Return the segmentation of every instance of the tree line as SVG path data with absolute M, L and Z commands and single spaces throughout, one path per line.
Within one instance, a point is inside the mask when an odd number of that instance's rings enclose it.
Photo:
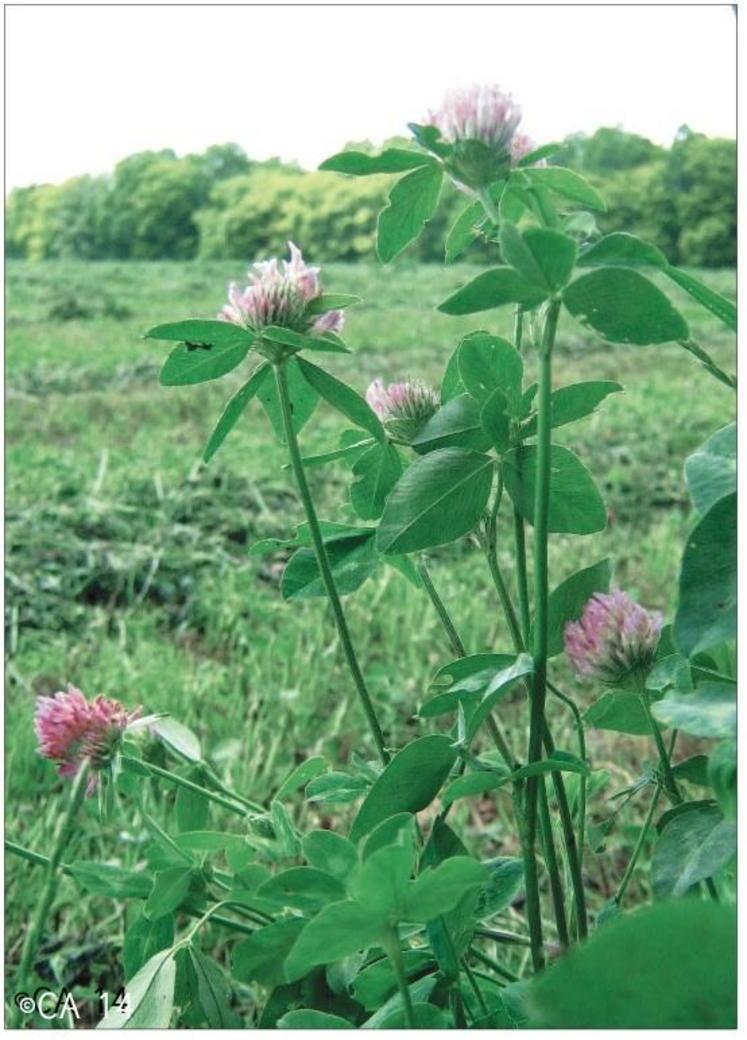
M 375 223 L 391 185 L 390 177 L 348 178 L 327 173 L 309 172 L 280 160 L 254 161 L 236 144 L 214 145 L 202 153 L 179 157 L 170 149 L 137 153 L 119 162 L 111 175 L 74 177 L 58 185 L 45 184 L 13 189 L 6 202 L 6 248 L 8 257 L 28 259 L 134 259 L 253 258 L 278 252 L 288 238 L 298 241 L 315 261 L 354 261 L 373 257 Z M 596 218 L 600 232 L 623 227 L 660 247 L 673 263 L 712 267 L 733 266 L 736 262 L 736 141 L 709 137 L 682 127 L 670 148 L 662 148 L 644 137 L 616 128 L 601 128 L 591 135 L 577 134 L 565 138 L 551 161 L 580 171 L 603 193 L 609 208 Z M 410 255 L 422 261 L 442 261 L 444 235 L 466 203 L 463 195 L 449 185 L 447 205 L 443 206 Z M 376 150 L 369 142 L 354 144 L 359 150 Z M 476 259 L 483 247 L 478 243 L 473 248 Z M 386 144 L 405 144 L 398 138 Z

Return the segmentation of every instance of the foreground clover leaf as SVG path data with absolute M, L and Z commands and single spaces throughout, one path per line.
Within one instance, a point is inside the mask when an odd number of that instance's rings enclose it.
M 563 300 L 568 310 L 576 319 L 612 342 L 643 345 L 685 340 L 690 336 L 686 321 L 659 289 L 638 271 L 617 267 L 595 269 L 579 277 L 563 291 Z
M 408 468 L 390 493 L 377 533 L 377 545 L 381 553 L 406 553 L 448 543 L 472 530 L 480 520 L 488 500 L 493 479 L 494 463 L 489 456 L 455 447 L 451 447 L 430 452 Z

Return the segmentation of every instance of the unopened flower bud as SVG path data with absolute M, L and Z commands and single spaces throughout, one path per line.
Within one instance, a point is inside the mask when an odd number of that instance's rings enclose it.
M 416 380 L 385 385 L 381 379 L 375 379 L 366 390 L 366 401 L 393 435 L 407 442 L 411 441 L 417 433 L 439 407 L 439 398 L 436 392 L 425 384 Z

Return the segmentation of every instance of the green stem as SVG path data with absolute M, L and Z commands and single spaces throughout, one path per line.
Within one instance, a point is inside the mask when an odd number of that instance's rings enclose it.
M 560 299 L 553 299 L 549 304 L 538 362 L 539 367 L 537 417 L 537 470 L 534 503 L 534 603 L 535 607 L 533 657 L 534 664 L 527 759 L 528 765 L 541 760 L 545 720 L 545 706 L 548 648 L 548 525 L 550 480 L 552 361 L 552 355 L 560 308 Z M 537 836 L 539 777 L 534 775 L 527 780 L 525 805 L 529 853 L 533 859 Z M 532 958 L 535 972 L 544 966 L 541 922 L 537 913 L 530 935 L 532 939 Z M 526 897 L 539 904 L 538 882 L 535 868 L 533 882 L 537 890 Z
M 692 339 L 678 341 L 679 345 L 696 357 L 711 375 L 723 384 L 736 391 L 737 387 L 737 378 L 724 372 L 700 346 L 697 342 Z
M 663 785 L 672 804 L 676 806 L 682 803 L 683 799 L 678 787 L 672 771 L 670 756 L 667 750 L 659 727 L 651 712 L 648 695 L 641 682 L 640 697 L 648 723 L 655 741 L 661 765 L 663 780 Z
M 525 520 L 515 508 L 513 518 L 514 524 L 514 537 L 518 593 L 522 632 L 525 644 L 528 643 L 530 630 L 530 617 L 525 536 Z
M 573 700 L 552 683 L 548 681 L 548 689 L 567 705 L 573 715 L 576 728 L 579 748 L 579 756 L 585 763 L 587 759 L 585 729 L 581 713 Z M 585 827 L 587 788 L 587 778 L 585 774 L 580 774 L 579 779 L 578 812 L 578 857 L 579 871 L 582 871 L 585 843 Z
M 123 755 L 121 760 L 124 768 L 130 772 L 141 775 L 144 768 L 153 776 L 196 793 L 240 816 L 245 819 L 247 815 L 247 806 L 240 805 L 228 798 L 170 771 L 140 759 L 136 759 Z M 267 810 L 256 803 L 250 803 L 248 807 L 256 812 L 263 813 Z
M 66 809 L 59 819 L 54 842 L 47 866 L 47 878 L 41 896 L 36 905 L 25 937 L 16 978 L 15 993 L 21 993 L 27 990 L 35 956 L 43 930 L 48 921 L 48 916 L 58 888 L 62 856 L 74 833 L 77 816 L 85 798 L 90 774 L 90 765 L 85 759 L 80 766 L 73 780 L 72 788 Z M 16 1025 L 21 1021 L 22 1014 L 17 1007 L 12 1015 Z
M 401 952 L 398 933 L 396 928 L 391 928 L 386 937 L 383 944 L 392 964 L 397 981 L 398 987 L 402 1000 L 406 1025 L 410 1029 L 417 1029 L 415 1015 Z
M 446 633 L 452 651 L 457 658 L 462 658 L 466 656 L 466 649 L 440 596 L 432 581 L 424 556 L 420 556 L 417 566 L 421 579 Z
M 645 821 L 639 833 L 637 841 L 614 898 L 614 902 L 619 905 L 623 898 L 643 847 L 662 791 L 662 784 L 658 783 L 656 787 Z
M 559 815 L 564 838 L 574 897 L 577 930 L 579 938 L 585 938 L 588 933 L 588 924 L 585 893 L 579 852 L 577 846 L 572 816 L 561 771 L 552 771 L 551 776 L 555 792 Z M 549 727 L 544 721 L 543 742 L 549 756 L 555 751 L 555 746 Z
M 347 664 L 369 724 L 382 764 L 387 765 L 390 757 L 386 747 L 383 734 L 357 658 L 329 562 L 314 504 L 307 481 L 295 430 L 293 426 L 292 409 L 288 388 L 286 362 L 282 360 L 274 364 L 276 383 L 282 414 L 284 430 L 290 459 L 304 508 L 320 573 L 332 610 Z
M 513 982 L 518 981 L 518 976 L 503 966 L 493 958 L 486 954 L 475 946 L 470 946 L 470 953 L 479 961 L 490 968 L 497 974 L 509 982 Z
M 564 898 L 560 877 L 560 873 L 549 811 L 546 788 L 543 779 L 539 787 L 539 816 L 541 840 L 544 858 L 547 866 L 551 893 L 559 940 L 560 944 L 564 947 L 569 947 L 569 936 L 565 911 Z
M 492 579 L 498 594 L 509 629 L 512 641 L 518 653 L 523 647 L 523 641 L 519 623 L 497 560 L 497 548 L 494 528 L 488 523 L 486 527 L 486 534 L 485 553 Z
M 529 946 L 529 938 L 509 932 L 478 928 L 474 931 L 476 936 L 490 939 L 496 942 L 524 946 Z

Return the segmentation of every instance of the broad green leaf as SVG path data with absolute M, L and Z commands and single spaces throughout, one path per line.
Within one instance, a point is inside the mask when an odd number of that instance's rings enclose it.
M 590 534 L 604 529 L 607 521 L 605 506 L 588 470 L 570 450 L 552 444 L 550 458 L 550 484 L 548 530 L 555 533 Z M 503 475 L 505 486 L 517 509 L 531 524 L 534 520 L 534 501 L 538 454 L 536 446 L 523 445 L 505 454 L 503 461 Z
M 522 780 L 534 776 L 539 776 L 554 772 L 569 772 L 588 776 L 590 772 L 588 765 L 576 756 L 556 749 L 551 755 L 544 759 L 530 763 L 514 771 L 511 775 L 514 780 Z
M 378 440 L 383 442 L 386 438 L 384 428 L 376 415 L 365 400 L 357 392 L 327 372 L 300 357 L 297 361 L 301 372 L 311 387 L 331 405 L 357 426 L 367 430 Z
M 326 464 L 339 459 L 345 460 L 357 458 L 369 447 L 376 442 L 370 437 L 365 437 L 362 433 L 355 431 L 356 440 L 337 449 L 311 456 L 305 456 L 302 460 L 304 467 L 309 468 Z
M 549 143 L 535 149 L 528 153 L 519 160 L 517 164 L 518 168 L 530 167 L 541 161 L 554 155 L 564 147 L 562 143 Z
M 355 978 L 352 989 L 354 999 L 367 1010 L 374 1010 L 381 1006 L 397 989 L 397 979 L 389 958 L 383 958 L 365 967 Z M 402 961 L 406 977 L 410 980 L 430 967 L 436 967 L 431 952 L 424 949 L 404 949 L 402 953 Z
M 168 748 L 179 756 L 190 761 L 200 762 L 202 757 L 199 739 L 190 729 L 178 720 L 169 715 L 165 715 L 154 719 L 149 724 L 149 730 L 159 738 Z
M 720 810 L 714 807 L 698 806 L 673 818 L 665 825 L 654 850 L 651 867 L 651 875 L 654 894 L 659 899 L 683 896 L 696 884 L 718 873 L 736 854 L 736 823 L 725 821 Z
M 362 302 L 361 297 L 352 294 L 338 293 L 323 293 L 308 302 L 305 313 L 308 316 L 322 314 L 332 310 L 337 310 L 344 309 Z
M 442 803 L 445 808 L 457 800 L 466 797 L 480 796 L 505 786 L 508 780 L 508 772 L 504 776 L 499 773 L 486 770 L 467 774 L 451 782 L 443 794 Z
M 356 1028 L 353 1024 L 342 1017 L 313 1009 L 299 1008 L 286 1013 L 278 1019 L 276 1025 L 276 1029 L 289 1030 L 299 1029 L 303 1030 L 352 1029 Z
M 531 983 L 526 991 L 532 1029 L 730 1029 L 736 1028 L 736 923 L 733 909 L 698 900 L 666 902 L 625 914 L 609 922 L 588 940 L 573 949 Z
M 319 395 L 303 376 L 299 367 L 302 359 L 294 357 L 285 362 L 292 415 L 293 427 L 296 433 L 300 431 L 314 412 L 318 404 Z M 270 420 L 276 437 L 283 443 L 285 442 L 284 424 L 274 376 L 263 380 L 257 392 L 257 396 Z
M 737 310 L 733 303 L 717 292 L 711 289 L 698 279 L 679 268 L 669 265 L 664 270 L 668 277 L 687 292 L 694 299 L 713 314 L 725 325 L 733 331 L 737 331 Z
M 275 800 L 282 801 L 301 788 L 306 786 L 309 782 L 325 772 L 327 768 L 326 760 L 321 756 L 312 756 L 294 768 L 280 786 L 275 796 Z
M 579 267 L 613 266 L 636 267 L 654 267 L 666 270 L 668 263 L 665 256 L 658 248 L 647 243 L 634 235 L 623 232 L 614 232 L 603 237 L 582 251 L 578 256 L 577 263 Z
M 611 342 L 644 345 L 683 340 L 690 336 L 686 321 L 659 289 L 638 271 L 619 267 L 597 268 L 578 278 L 564 290 L 563 300 L 570 313 L 580 322 Z
M 708 781 L 711 786 L 723 814 L 727 820 L 736 821 L 737 809 L 737 749 L 735 740 L 727 740 L 720 743 L 714 748 L 709 757 L 707 771 Z
M 387 206 L 379 215 L 377 231 L 377 253 L 382 263 L 388 263 L 401 253 L 420 233 L 425 224 L 429 221 L 437 209 L 443 175 L 441 167 L 429 162 L 398 180 L 390 193 Z
M 192 880 L 192 868 L 188 866 L 175 866 L 157 873 L 152 888 L 145 905 L 145 914 L 152 920 L 171 913 L 179 907 L 188 896 Z
M 194 946 L 190 946 L 189 953 L 197 984 L 197 1000 L 205 1016 L 208 1026 L 215 1029 L 223 1029 L 237 1024 L 236 1019 L 230 1008 L 231 988 L 221 967 L 210 957 Z
M 339 772 L 330 772 L 318 777 L 309 783 L 306 789 L 306 799 L 311 802 L 323 802 L 329 804 L 342 804 L 356 800 L 370 788 L 367 782 L 363 777 Z
M 431 681 L 430 688 L 437 688 L 450 687 L 461 680 L 483 672 L 487 669 L 491 669 L 496 672 L 513 663 L 516 659 L 515 655 L 480 653 L 459 658 L 440 668 Z
M 459 346 L 450 357 L 442 378 L 440 390 L 441 404 L 443 405 L 453 398 L 465 392 L 465 388 L 461 380 L 458 368 L 458 358 Z
M 593 210 L 602 210 L 606 208 L 604 201 L 597 191 L 583 178 L 569 169 L 557 166 L 533 167 L 524 168 L 523 172 L 530 180 L 532 185 L 547 189 Z
M 350 490 L 351 502 L 356 513 L 362 520 L 374 520 L 381 516 L 388 496 L 402 474 L 402 463 L 396 447 L 389 443 L 376 443 L 357 457 L 352 468 L 355 479 Z
M 603 693 L 587 710 L 583 716 L 584 723 L 590 727 L 637 735 L 651 735 L 651 729 L 638 693 L 626 690 L 614 690 Z
M 251 399 L 256 396 L 265 380 L 271 379 L 272 375 L 269 365 L 263 362 L 255 371 L 249 379 L 228 402 L 208 442 L 203 454 L 203 462 L 208 463 L 218 450 L 243 413 Z
M 620 392 L 624 389 L 619 383 L 611 381 L 587 381 L 562 387 L 552 392 L 550 402 L 552 427 L 559 427 L 584 417 L 594 412 L 598 404 L 609 394 Z M 532 416 L 522 427 L 522 436 L 527 437 L 537 433 L 537 416 Z
M 709 782 L 707 777 L 708 757 L 705 755 L 693 755 L 677 763 L 672 766 L 672 772 L 676 779 L 682 779 L 687 782 L 701 786 L 709 786 Z
M 561 232 L 546 228 L 530 228 L 523 232 L 519 231 L 513 223 L 505 221 L 501 224 L 500 243 L 502 256 L 522 277 L 546 293 L 552 293 L 567 284 L 573 269 L 577 250 L 576 241 Z
M 494 464 L 489 456 L 452 447 L 429 453 L 409 467 L 390 494 L 377 532 L 377 548 L 384 554 L 411 552 L 449 543 L 471 531 L 479 521 L 485 508 L 492 484 Z
M 356 843 L 382 821 L 388 817 L 401 812 L 419 812 L 431 803 L 437 794 L 455 762 L 457 753 L 450 738 L 437 734 L 416 739 L 395 755 L 376 781 L 363 803 L 353 823 L 350 834 L 351 841 Z
M 405 845 L 413 847 L 415 818 L 411 812 L 399 812 L 383 820 L 369 833 L 361 844 L 360 853 L 362 861 L 366 860 L 378 850 L 390 845 Z
M 512 689 L 516 682 L 524 679 L 533 672 L 533 660 L 529 654 L 523 653 L 517 656 L 511 665 L 497 672 L 489 682 L 483 692 L 479 703 L 469 718 L 468 731 L 468 741 L 472 739 L 482 723 L 493 709 L 498 700 L 505 696 Z
M 714 434 L 694 453 L 685 460 L 685 476 L 689 494 L 696 510 L 703 515 L 719 499 L 737 490 L 736 483 L 736 464 L 737 460 L 736 423 L 731 423 Z
M 442 1009 L 433 1004 L 422 1001 L 413 1001 L 412 1007 L 416 1030 L 444 1031 L 450 1027 L 451 1020 Z M 396 1030 L 405 1031 L 408 1027 L 408 1020 L 403 1008 L 397 1008 L 383 1018 L 377 1028 L 384 1030 Z
M 355 846 L 347 839 L 331 831 L 323 830 L 313 830 L 306 834 L 302 840 L 303 852 L 308 862 L 314 867 L 339 879 L 346 880 L 357 865 L 358 858 Z
M 361 1029 L 389 1029 L 392 1022 L 391 1028 L 405 1029 L 403 1002 L 400 992 L 395 992 L 373 1015 L 362 1024 Z M 408 987 L 415 1014 L 423 1014 L 422 1008 L 431 1008 L 438 1011 L 433 1005 L 425 1004 L 436 986 L 437 978 L 436 974 L 430 974 L 411 983 Z M 425 1021 L 424 1028 L 429 1028 L 434 1024 L 429 1014 L 428 1018 L 416 1018 L 416 1022 Z
M 395 148 L 388 148 L 378 155 L 373 156 L 357 151 L 345 151 L 334 155 L 321 163 L 319 169 L 323 171 L 329 171 L 358 176 L 399 173 L 425 166 L 432 166 L 434 161 L 428 156 L 418 151 Z
M 346 537 L 325 542 L 326 553 L 339 593 L 345 595 L 356 591 L 374 572 L 378 563 L 373 532 L 365 532 L 357 537 Z M 281 579 L 281 594 L 285 600 L 304 599 L 327 595 L 314 550 L 303 547 L 296 551 L 286 566 Z
M 432 950 L 445 979 L 456 982 L 460 974 L 460 958 L 466 951 L 474 935 L 474 930 L 477 919 L 477 909 L 484 887 L 470 887 L 463 894 L 452 910 L 426 923 L 426 933 Z M 437 817 L 420 858 L 420 870 L 435 867 L 454 857 L 468 857 L 468 853 L 462 842 L 442 818 Z
M 608 591 L 611 578 L 612 566 L 610 559 L 606 559 L 574 573 L 558 585 L 550 594 L 548 601 L 548 656 L 553 657 L 563 652 L 565 627 L 568 623 L 576 621 L 580 618 L 587 603 L 595 593 Z M 528 644 L 532 646 L 532 634 Z
M 227 321 L 215 320 L 188 319 L 184 321 L 159 325 L 151 328 L 143 338 L 179 342 L 188 346 L 209 347 L 227 349 L 243 346 L 248 350 L 254 339 L 254 332 Z
M 125 980 L 130 980 L 150 958 L 159 952 L 174 944 L 174 918 L 170 914 L 152 921 L 142 913 L 127 927 L 122 948 L 122 959 Z
M 207 346 L 188 344 L 180 344 L 171 351 L 159 374 L 159 382 L 164 386 L 180 386 L 197 384 L 219 378 L 236 368 L 245 359 L 250 345 L 241 341 L 232 346 Z
M 480 228 L 486 221 L 481 201 L 477 201 L 468 205 L 461 213 L 448 233 L 445 245 L 445 257 L 446 263 L 450 263 L 457 259 L 478 237 Z
M 413 839 L 412 826 L 407 830 L 400 830 L 397 843 L 378 848 L 364 859 L 350 882 L 350 895 L 361 905 L 366 907 L 374 918 L 395 923 L 403 918 L 411 875 L 415 866 L 416 852 Z
M 488 437 L 493 448 L 498 454 L 502 454 L 510 448 L 512 442 L 511 427 L 511 410 L 505 393 L 499 389 L 495 389 L 486 400 L 480 412 L 480 420 L 483 428 Z
M 350 899 L 329 905 L 303 927 L 285 959 L 285 973 L 290 981 L 307 974 L 311 968 L 321 964 L 329 964 L 378 943 L 386 927 L 386 921 L 375 917 L 368 907 Z M 293 923 L 304 924 L 298 918 Z
M 468 394 L 461 394 L 445 403 L 426 423 L 411 442 L 412 448 L 421 455 L 447 447 L 458 447 L 466 450 L 485 451 L 490 447 L 490 440 L 481 424 L 480 408 L 478 402 Z
M 309 333 L 301 333 L 291 329 L 279 326 L 265 326 L 261 332 L 261 339 L 286 346 L 298 351 L 306 349 L 319 352 L 327 352 L 347 354 L 351 352 L 337 334 L 327 333 L 315 337 Z
M 304 928 L 304 919 L 294 917 L 280 920 L 257 930 L 248 938 L 235 947 L 232 954 L 233 971 L 236 978 L 243 982 L 257 982 L 269 986 L 276 985 L 293 980 L 286 974 L 285 959 Z
M 115 899 L 126 899 L 131 898 L 146 899 L 153 886 L 153 877 L 144 872 L 127 870 L 110 864 L 84 861 L 76 861 L 70 865 L 70 874 L 89 892 L 95 895 Z
M 173 1012 L 176 975 L 175 948 L 169 948 L 153 955 L 127 984 L 127 1002 L 124 1010 L 117 1003 L 112 1003 L 107 1013 L 95 1028 L 102 1029 L 168 1029 Z
M 690 657 L 735 637 L 736 629 L 737 497 L 733 492 L 716 501 L 702 517 L 688 538 L 683 555 L 679 578 L 679 603 L 674 624 L 674 640 L 679 652 Z
M 524 308 L 531 308 L 542 302 L 548 294 L 525 280 L 510 267 L 502 267 L 490 270 L 480 274 L 450 296 L 438 306 L 438 310 L 446 314 L 455 316 L 470 314 L 499 307 L 508 304 L 518 304 Z
M 710 738 L 735 738 L 737 722 L 735 689 L 732 685 L 716 682 L 707 682 L 699 685 L 690 693 L 679 694 L 672 691 L 653 705 L 652 712 L 659 721 L 691 735 Z
M 483 889 L 478 907 L 478 914 L 481 919 L 493 917 L 512 904 L 523 887 L 524 879 L 524 868 L 523 859 L 499 857 L 483 863 L 488 872 L 488 880 Z
M 464 337 L 457 350 L 457 361 L 460 379 L 468 393 L 483 405 L 497 388 L 502 390 L 512 407 L 518 406 L 523 378 L 523 359 L 514 346 L 506 340 L 485 332 L 475 332 Z
M 420 923 L 426 923 L 454 909 L 468 890 L 481 888 L 486 882 L 487 876 L 485 869 L 478 861 L 467 856 L 456 856 L 447 859 L 434 868 L 425 869 L 409 886 L 402 914 L 402 920 Z
M 314 867 L 301 866 L 293 867 L 274 876 L 257 888 L 257 896 L 274 904 L 278 909 L 289 908 L 301 911 L 307 914 L 315 913 L 331 902 L 339 901 L 345 897 L 345 888 L 340 880 Z

